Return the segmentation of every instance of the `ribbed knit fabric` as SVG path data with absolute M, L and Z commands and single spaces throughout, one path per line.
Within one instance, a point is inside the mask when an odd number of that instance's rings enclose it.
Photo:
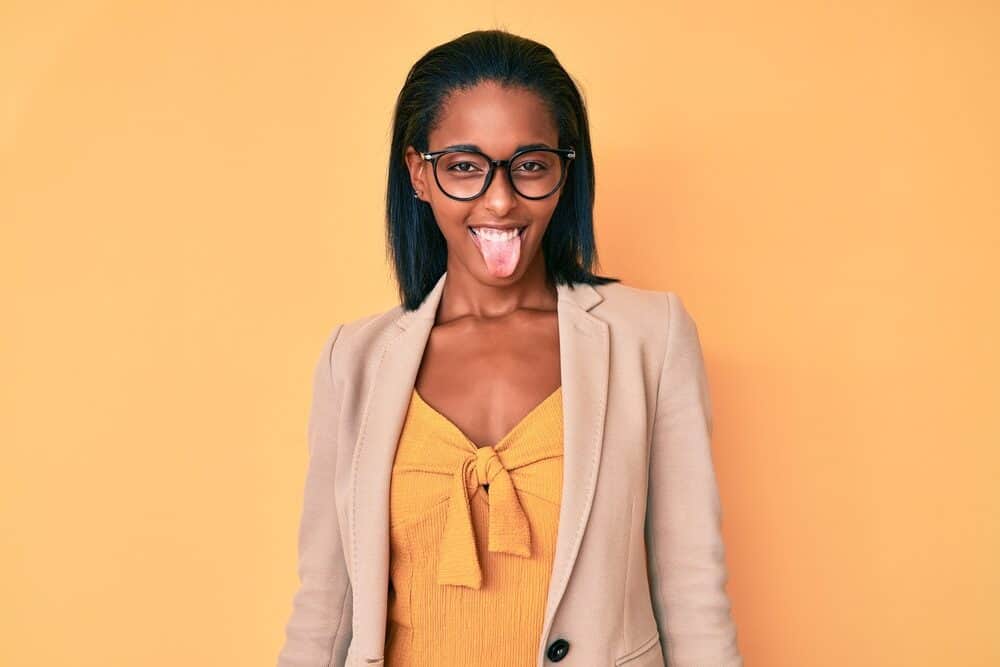
M 535 663 L 540 639 L 557 534 L 563 464 L 562 387 L 558 388 L 521 419 L 497 444 L 478 447 L 456 425 L 424 401 L 414 388 L 394 459 L 390 489 L 390 585 L 385 661 L 387 667 L 485 666 L 518 667 Z

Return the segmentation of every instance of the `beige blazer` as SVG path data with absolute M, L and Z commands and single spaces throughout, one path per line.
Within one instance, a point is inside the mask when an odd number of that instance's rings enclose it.
M 721 532 L 721 509 L 710 446 L 712 425 L 709 390 L 696 325 L 676 293 L 642 289 L 619 283 L 593 286 L 577 282 L 572 288 L 559 284 L 557 308 L 564 421 L 563 487 L 557 541 L 536 665 L 660 667 L 740 667 L 742 663 L 726 585 L 727 576 Z M 404 312 L 402 305 L 334 327 L 316 366 L 308 435 L 309 459 L 298 539 L 298 585 L 278 660 L 278 667 L 383 666 L 389 580 L 389 480 L 397 442 L 446 279 L 445 272 L 416 311 Z

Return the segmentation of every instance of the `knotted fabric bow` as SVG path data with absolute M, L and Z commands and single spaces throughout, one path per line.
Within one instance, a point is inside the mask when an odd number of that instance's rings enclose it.
M 482 573 L 477 553 L 470 506 L 470 495 L 481 485 L 489 484 L 488 499 L 489 505 L 488 550 L 492 552 L 502 552 L 525 557 L 530 557 L 530 526 L 508 471 L 492 446 L 483 446 L 467 456 L 453 475 L 447 516 L 440 548 L 438 583 L 459 585 L 479 589 L 482 583 Z

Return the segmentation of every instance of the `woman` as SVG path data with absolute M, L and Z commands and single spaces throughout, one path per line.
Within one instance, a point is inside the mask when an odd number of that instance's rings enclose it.
M 595 665 L 732 667 L 742 665 L 727 593 L 719 498 L 710 451 L 710 400 L 696 325 L 676 293 L 639 289 L 590 272 L 596 260 L 592 221 L 594 174 L 587 116 L 579 91 L 549 48 L 502 31 L 477 31 L 432 49 L 412 67 L 396 103 L 388 178 L 388 240 L 403 303 L 389 310 L 336 326 L 325 342 L 315 373 L 309 432 L 309 462 L 299 536 L 299 585 L 278 663 L 280 667 L 346 665 Z

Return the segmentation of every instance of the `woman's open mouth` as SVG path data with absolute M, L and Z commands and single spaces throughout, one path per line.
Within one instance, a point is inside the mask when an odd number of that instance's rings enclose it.
M 494 238 L 501 238 L 507 235 L 509 236 L 511 232 L 515 232 L 517 236 L 522 236 L 527 225 L 520 227 L 507 230 L 499 230 L 495 228 L 487 227 L 468 227 L 469 231 L 475 239 L 484 236 L 492 236 Z

